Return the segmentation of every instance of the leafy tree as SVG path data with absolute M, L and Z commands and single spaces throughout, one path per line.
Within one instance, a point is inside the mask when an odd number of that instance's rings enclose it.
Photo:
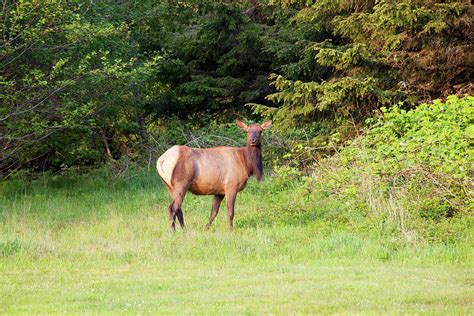
M 344 128 L 344 119 L 359 124 L 376 109 L 402 102 L 405 107 L 415 105 L 421 101 L 454 93 L 472 93 L 472 5 L 464 1 L 321 0 L 221 1 L 214 0 L 93 2 L 88 1 L 62 2 L 11 0 L 1 8 L 0 65 L 0 136 L 1 154 L 0 171 L 28 167 L 36 170 L 57 169 L 74 165 L 87 165 L 123 157 L 137 159 L 150 144 L 150 132 L 162 128 L 163 123 L 174 117 L 202 126 L 211 122 L 225 122 L 242 113 L 257 120 L 260 115 L 273 117 L 281 129 L 308 128 L 311 137 L 325 141 L 335 128 Z
M 471 5 L 465 1 L 394 1 L 390 0 L 372 1 L 335 1 L 327 0 L 317 1 L 283 0 L 271 2 L 290 15 L 286 22 L 293 31 L 293 41 L 284 43 L 269 42 L 269 50 L 281 55 L 281 46 L 289 51 L 299 45 L 300 54 L 299 59 L 281 67 L 280 74 L 270 76 L 277 91 L 266 98 L 281 106 L 277 108 L 254 104 L 253 108 L 258 113 L 271 116 L 280 121 L 282 127 L 291 127 L 298 123 L 309 123 L 328 114 L 352 118 L 359 122 L 374 109 L 403 101 L 410 104 L 457 92 L 461 93 L 472 92 L 472 67 L 467 66 L 473 63 L 472 29 L 468 26 L 472 24 Z M 312 69 L 325 69 L 313 72 L 313 78 L 300 76 L 311 66 L 307 59 L 316 64 Z M 313 38 L 308 37 L 306 30 L 312 30 Z
M 135 117 L 141 113 L 143 102 L 141 97 L 142 84 L 155 70 L 151 67 L 159 57 L 137 58 L 137 45 L 129 33 L 130 27 L 127 23 L 98 19 L 90 12 L 91 8 L 89 3 L 62 3 L 15 1 L 4 8 L 2 30 L 1 80 L 2 88 L 0 113 L 3 168 L 28 165 L 42 169 L 54 166 L 92 162 L 98 160 L 103 154 L 106 159 L 112 158 L 119 146 L 111 147 L 110 141 L 118 133 L 125 134 L 133 128 Z

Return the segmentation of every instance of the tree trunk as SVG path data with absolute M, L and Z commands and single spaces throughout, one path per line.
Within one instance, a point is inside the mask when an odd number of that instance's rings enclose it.
M 104 129 L 100 129 L 100 134 L 102 143 L 103 143 L 105 151 L 104 152 L 104 156 L 106 160 L 110 160 L 113 158 L 111 152 L 109 145 L 108 140 L 105 133 Z
M 139 127 L 138 130 L 142 143 L 146 143 L 147 141 L 147 132 L 145 122 L 144 112 L 141 112 L 137 115 L 136 120 Z

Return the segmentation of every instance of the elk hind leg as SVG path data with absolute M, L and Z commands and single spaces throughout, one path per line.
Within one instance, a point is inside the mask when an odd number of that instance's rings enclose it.
M 181 226 L 184 227 L 184 219 L 183 214 L 181 208 L 182 203 L 184 199 L 186 191 L 185 187 L 179 189 L 177 188 L 173 191 L 172 196 L 173 201 L 170 206 L 169 211 L 170 220 L 172 229 L 175 230 L 175 221 L 177 217 L 179 221 Z
M 177 213 L 176 215 L 180 224 L 181 228 L 185 228 L 184 218 L 183 214 L 182 209 L 180 206 L 178 210 L 177 209 Z

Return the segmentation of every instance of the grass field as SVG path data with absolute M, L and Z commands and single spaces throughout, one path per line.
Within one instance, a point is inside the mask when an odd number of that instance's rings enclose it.
M 211 197 L 187 196 L 183 206 L 187 230 L 170 233 L 167 215 L 168 196 L 156 175 L 149 171 L 118 180 L 99 175 L 46 177 L 30 182 L 17 180 L 0 183 L 0 313 L 146 313 L 257 314 L 264 313 L 287 314 L 323 313 L 354 314 L 471 314 L 473 309 L 474 291 L 473 247 L 469 244 L 400 244 L 389 235 L 361 234 L 320 218 L 321 210 L 310 204 L 304 214 L 285 217 L 271 217 L 271 213 L 284 212 L 286 206 L 304 202 L 293 195 L 291 186 L 277 191 L 270 177 L 258 185 L 253 179 L 237 199 L 234 233 L 227 232 L 226 208 L 222 209 L 211 230 L 204 229 L 210 211 Z

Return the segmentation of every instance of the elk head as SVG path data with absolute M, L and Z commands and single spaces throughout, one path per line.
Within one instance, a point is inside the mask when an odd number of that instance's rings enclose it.
M 261 143 L 261 137 L 263 130 L 268 128 L 272 125 L 272 121 L 267 121 L 260 125 L 256 124 L 252 124 L 248 126 L 240 120 L 236 120 L 236 123 L 238 127 L 246 132 L 247 136 L 247 146 L 256 147 L 260 147 Z

